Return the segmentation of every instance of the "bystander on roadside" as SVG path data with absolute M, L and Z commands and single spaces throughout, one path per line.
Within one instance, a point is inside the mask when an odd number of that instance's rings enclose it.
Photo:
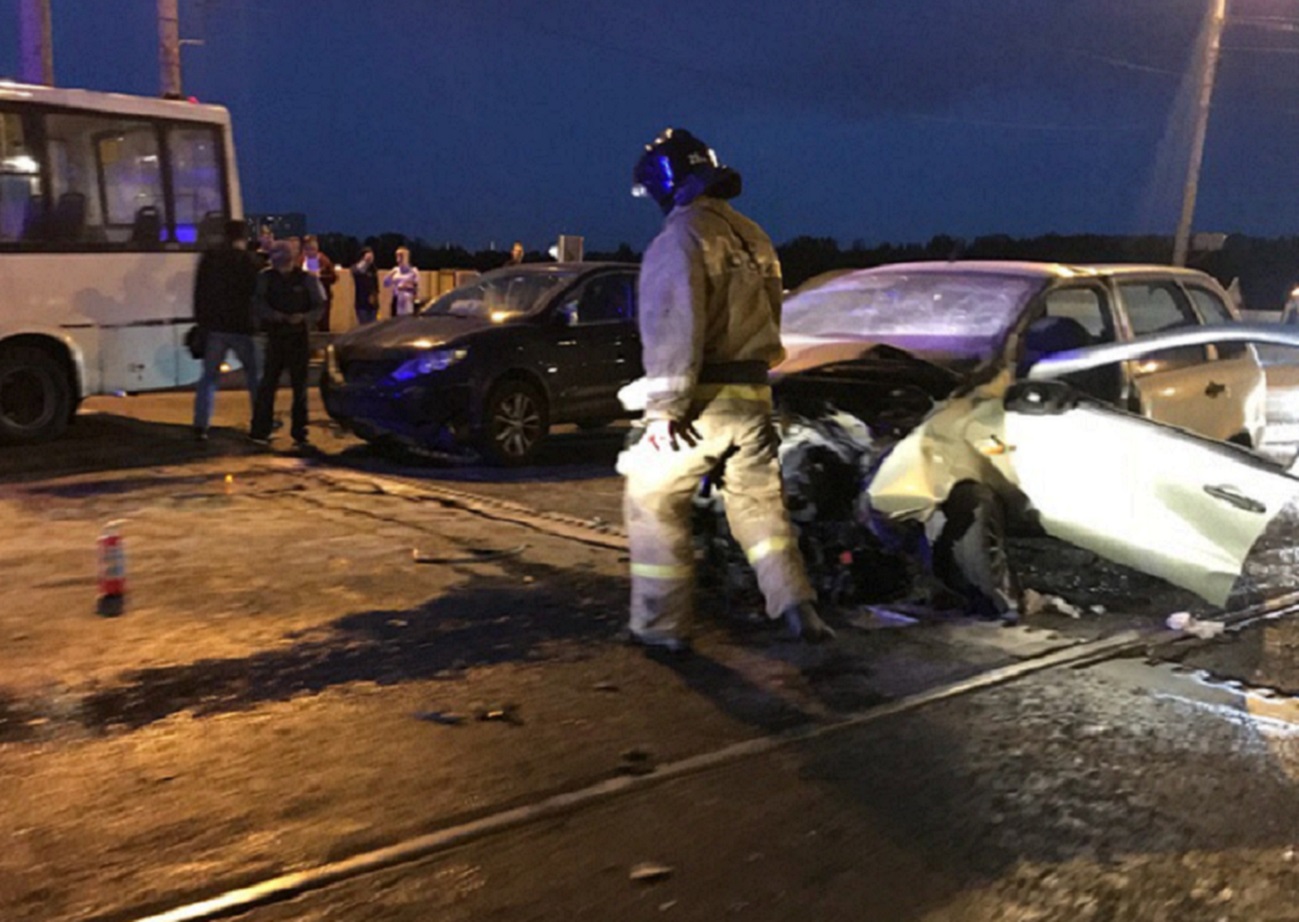
M 301 268 L 318 279 L 324 296 L 324 306 L 317 327 L 320 332 L 329 332 L 332 304 L 332 289 L 337 277 L 335 267 L 331 259 L 320 250 L 317 235 L 308 235 L 303 240 L 303 252 Z
M 384 287 L 393 289 L 392 317 L 412 314 L 418 294 L 419 277 L 418 270 L 410 263 L 410 251 L 405 247 L 401 247 L 396 250 L 398 264 L 386 274 L 383 281 Z
M 292 390 L 291 435 L 298 448 L 309 448 L 308 432 L 307 381 L 309 361 L 309 332 L 324 304 L 324 295 L 317 278 L 302 270 L 289 243 L 276 243 L 271 250 L 271 268 L 262 271 L 258 277 L 253 299 L 256 314 L 266 334 L 266 359 L 256 402 L 251 434 L 252 442 L 268 445 L 272 429 L 275 399 L 281 373 L 287 369 Z
M 363 248 L 360 259 L 350 268 L 354 285 L 354 301 L 356 317 L 358 325 L 373 323 L 377 319 L 378 303 L 378 274 L 375 265 L 373 248 L 367 246 Z
M 194 434 L 199 441 L 207 441 L 215 396 L 222 365 L 228 353 L 233 352 L 241 364 L 250 397 L 250 407 L 255 410 L 259 381 L 260 360 L 253 309 L 253 297 L 259 276 L 260 259 L 247 248 L 247 224 L 241 221 L 230 221 L 225 224 L 223 245 L 204 252 L 197 271 L 194 294 L 194 316 L 202 342 L 202 373 L 196 389 L 193 419 Z

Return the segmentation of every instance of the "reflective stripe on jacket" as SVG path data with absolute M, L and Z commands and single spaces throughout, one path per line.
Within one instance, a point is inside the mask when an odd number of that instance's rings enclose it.
M 721 200 L 705 196 L 672 210 L 644 256 L 639 280 L 639 320 L 645 372 L 646 418 L 686 419 L 703 367 L 739 362 L 759 362 L 770 368 L 784 358 L 779 332 L 782 287 L 778 257 L 770 240 L 758 225 Z

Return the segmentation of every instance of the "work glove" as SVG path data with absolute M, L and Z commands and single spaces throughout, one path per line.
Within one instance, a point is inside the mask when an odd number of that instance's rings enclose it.
M 701 436 L 691 423 L 667 419 L 652 419 L 645 424 L 645 432 L 643 437 L 656 451 L 679 450 L 683 443 L 687 447 L 697 446 Z

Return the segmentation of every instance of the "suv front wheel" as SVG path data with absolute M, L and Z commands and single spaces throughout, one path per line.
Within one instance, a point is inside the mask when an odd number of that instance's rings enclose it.
M 507 379 L 496 384 L 491 390 L 485 403 L 479 447 L 483 455 L 491 462 L 506 465 L 520 465 L 531 461 L 549 431 L 548 409 L 544 393 L 535 385 L 523 379 Z

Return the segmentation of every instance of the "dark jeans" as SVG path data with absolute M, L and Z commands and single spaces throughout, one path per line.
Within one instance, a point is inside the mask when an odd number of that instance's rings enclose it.
M 265 362 L 257 396 L 250 436 L 260 439 L 268 438 L 271 432 L 276 393 L 282 372 L 287 369 L 292 387 L 291 435 L 295 441 L 306 441 L 308 424 L 307 383 L 309 359 L 309 338 L 306 326 L 271 326 L 267 333 Z

